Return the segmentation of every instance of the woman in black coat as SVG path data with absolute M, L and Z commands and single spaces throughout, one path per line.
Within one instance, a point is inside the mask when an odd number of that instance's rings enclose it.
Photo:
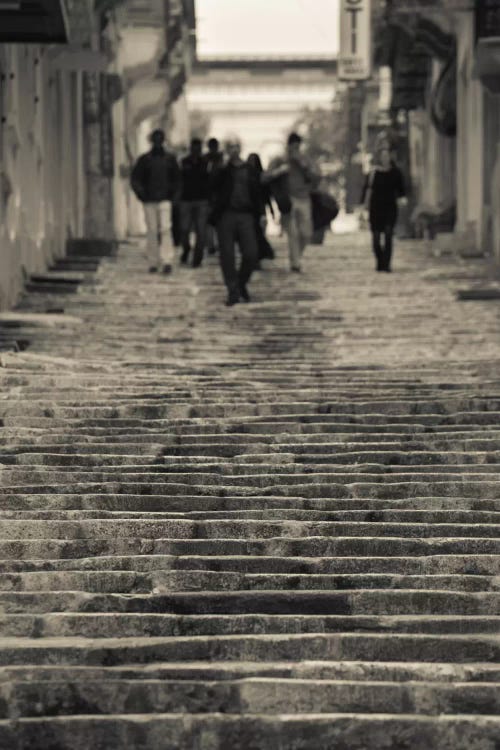
M 369 219 L 373 242 L 373 249 L 377 262 L 377 271 L 390 272 L 393 247 L 393 236 L 398 214 L 398 200 L 405 198 L 405 187 L 402 172 L 393 162 L 388 149 L 382 149 L 379 154 L 379 165 L 368 175 L 363 189 L 362 204 L 368 203 Z M 382 235 L 384 235 L 384 241 L 382 244 Z
M 274 251 L 266 236 L 264 228 L 260 222 L 256 220 L 256 230 L 259 249 L 259 261 L 263 259 L 274 259 L 275 255 Z M 247 157 L 247 162 L 257 173 L 260 177 L 264 171 L 260 157 L 257 153 L 252 153 Z M 266 206 L 270 211 L 274 219 L 274 209 L 272 203 L 270 190 L 267 185 L 261 185 L 264 201 Z

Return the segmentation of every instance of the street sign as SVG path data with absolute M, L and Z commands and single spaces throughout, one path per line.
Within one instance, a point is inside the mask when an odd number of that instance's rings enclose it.
M 364 80 L 371 77 L 371 0 L 340 0 L 340 48 L 338 68 L 338 76 L 340 80 Z

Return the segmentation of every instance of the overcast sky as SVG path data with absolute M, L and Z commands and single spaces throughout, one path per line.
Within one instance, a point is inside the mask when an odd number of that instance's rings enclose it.
M 266 54 L 336 54 L 338 50 L 338 0 L 196 0 L 197 12 L 197 35 L 199 55 Z

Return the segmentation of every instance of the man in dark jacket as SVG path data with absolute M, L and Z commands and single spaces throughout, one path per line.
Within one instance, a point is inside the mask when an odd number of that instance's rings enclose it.
M 143 203 L 147 230 L 147 248 L 150 272 L 156 272 L 160 267 L 164 274 L 171 273 L 174 256 L 174 250 L 171 238 L 171 203 L 178 195 L 180 184 L 180 171 L 175 157 L 164 149 L 165 135 L 162 130 L 155 130 L 151 135 L 152 149 L 138 159 L 132 171 L 131 178 L 131 186 L 138 199 Z
M 182 188 L 181 192 L 180 215 L 183 252 L 181 258 L 181 263 L 187 263 L 191 250 L 191 230 L 194 229 L 195 235 L 195 244 L 193 262 L 195 268 L 201 265 L 207 240 L 207 227 L 209 204 L 209 177 L 207 163 L 202 154 L 202 140 L 194 137 L 191 142 L 190 153 L 181 161 Z
M 254 168 L 240 158 L 241 144 L 238 138 L 232 137 L 225 143 L 229 162 L 219 170 L 214 181 L 214 195 L 210 222 L 217 227 L 221 267 L 228 292 L 226 305 L 231 306 L 241 301 L 250 302 L 247 284 L 258 261 L 258 246 L 255 227 L 255 220 L 265 222 L 265 209 L 259 176 Z M 237 242 L 242 256 L 240 267 L 237 271 L 235 256 Z

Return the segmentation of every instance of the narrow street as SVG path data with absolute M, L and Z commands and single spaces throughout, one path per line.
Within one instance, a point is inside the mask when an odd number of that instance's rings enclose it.
M 17 341 L 21 352 L 0 352 L 0 748 L 187 750 L 431 750 L 495 750 L 500 738 L 500 299 L 464 301 L 462 291 L 488 286 L 485 260 L 442 255 L 424 243 L 397 242 L 393 274 L 375 273 L 367 234 L 330 237 L 324 247 L 309 247 L 303 275 L 288 273 L 284 243 L 277 241 L 278 258 L 251 280 L 252 303 L 227 309 L 217 261 L 212 257 L 198 270 L 176 267 L 171 277 L 150 274 L 139 243 L 121 244 L 117 256 L 104 258 L 94 273 L 77 264 L 34 285 L 15 312 L 0 314 L 0 339 Z

